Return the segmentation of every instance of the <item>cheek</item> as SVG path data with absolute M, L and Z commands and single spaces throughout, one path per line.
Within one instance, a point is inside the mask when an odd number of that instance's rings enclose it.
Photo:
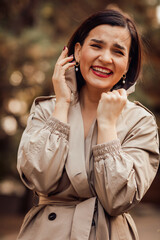
M 81 59 L 80 57 L 80 62 L 83 67 L 84 63 L 86 63 L 88 61 L 87 56 L 86 54 L 82 54 Z
M 81 55 L 80 60 L 80 69 L 82 74 L 90 68 L 92 60 L 91 54 L 86 51 L 87 52 L 83 52 Z
M 125 58 L 125 60 L 121 60 L 117 62 L 117 66 L 119 70 L 119 72 L 120 72 L 124 73 L 128 68 L 128 62 Z
M 81 52 L 80 59 L 80 63 L 81 61 L 83 65 L 84 61 L 87 65 L 87 63 L 90 64 L 91 62 L 92 60 L 93 62 L 94 57 L 95 57 L 93 52 L 94 51 L 86 47 L 84 47 Z
M 86 63 L 88 60 L 87 54 L 86 53 L 82 53 L 80 59 L 81 65 L 85 65 L 83 64 Z

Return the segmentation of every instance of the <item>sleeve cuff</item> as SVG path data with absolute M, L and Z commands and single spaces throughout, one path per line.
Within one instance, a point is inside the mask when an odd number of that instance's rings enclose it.
M 100 161 L 101 159 L 105 159 L 109 153 L 109 155 L 116 155 L 121 151 L 121 147 L 120 140 L 118 139 L 111 141 L 107 143 L 100 144 L 93 146 L 93 153 L 95 161 Z
M 56 117 L 51 116 L 47 121 L 46 123 L 47 127 L 51 132 L 52 133 L 57 134 L 55 135 L 59 135 L 59 137 L 62 137 L 66 139 L 67 141 L 69 137 L 69 134 L 70 128 L 69 124 L 65 123 L 62 122 L 55 118 Z

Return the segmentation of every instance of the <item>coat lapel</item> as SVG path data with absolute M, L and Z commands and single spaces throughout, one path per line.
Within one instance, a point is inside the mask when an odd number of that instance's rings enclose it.
M 69 113 L 70 134 L 69 139 L 69 152 L 68 157 L 66 163 L 66 170 L 69 178 L 75 190 L 81 198 L 82 197 L 91 197 L 91 194 L 88 181 L 86 169 L 85 155 L 84 138 L 84 132 L 83 123 L 80 106 L 78 102 L 75 104 L 71 105 Z

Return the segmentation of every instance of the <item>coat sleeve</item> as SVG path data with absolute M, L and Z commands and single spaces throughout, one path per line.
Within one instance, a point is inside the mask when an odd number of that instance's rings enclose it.
M 148 115 L 148 116 L 141 118 L 137 123 L 130 131 L 127 136 L 122 145 L 118 139 L 111 142 L 97 145 L 93 146 L 94 166 L 95 184 L 95 188 L 98 198 L 105 209 L 110 215 L 115 216 L 122 213 L 127 211 L 140 201 L 150 186 L 156 174 L 158 168 L 159 162 L 159 156 L 158 139 L 157 126 L 155 121 L 152 115 Z
M 66 158 L 68 153 L 68 143 L 69 129 L 69 125 L 61 122 L 52 116 L 52 113 L 54 109 L 54 104 L 52 104 L 51 111 L 47 112 L 45 108 L 50 101 L 45 101 L 46 103 L 33 104 L 26 128 L 22 136 L 18 152 L 17 168 L 19 172 L 21 178 L 25 185 L 32 190 L 42 193 L 47 194 L 50 192 L 55 190 L 62 175 Z M 43 109 L 43 105 L 45 106 Z

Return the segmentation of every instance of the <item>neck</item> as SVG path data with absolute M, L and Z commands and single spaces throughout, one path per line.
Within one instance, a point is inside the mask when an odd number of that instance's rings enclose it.
M 93 89 L 89 89 L 86 84 L 81 90 L 80 95 L 80 103 L 82 108 L 92 110 L 90 109 L 95 110 L 96 110 L 100 99 L 101 97 L 102 90 Z

